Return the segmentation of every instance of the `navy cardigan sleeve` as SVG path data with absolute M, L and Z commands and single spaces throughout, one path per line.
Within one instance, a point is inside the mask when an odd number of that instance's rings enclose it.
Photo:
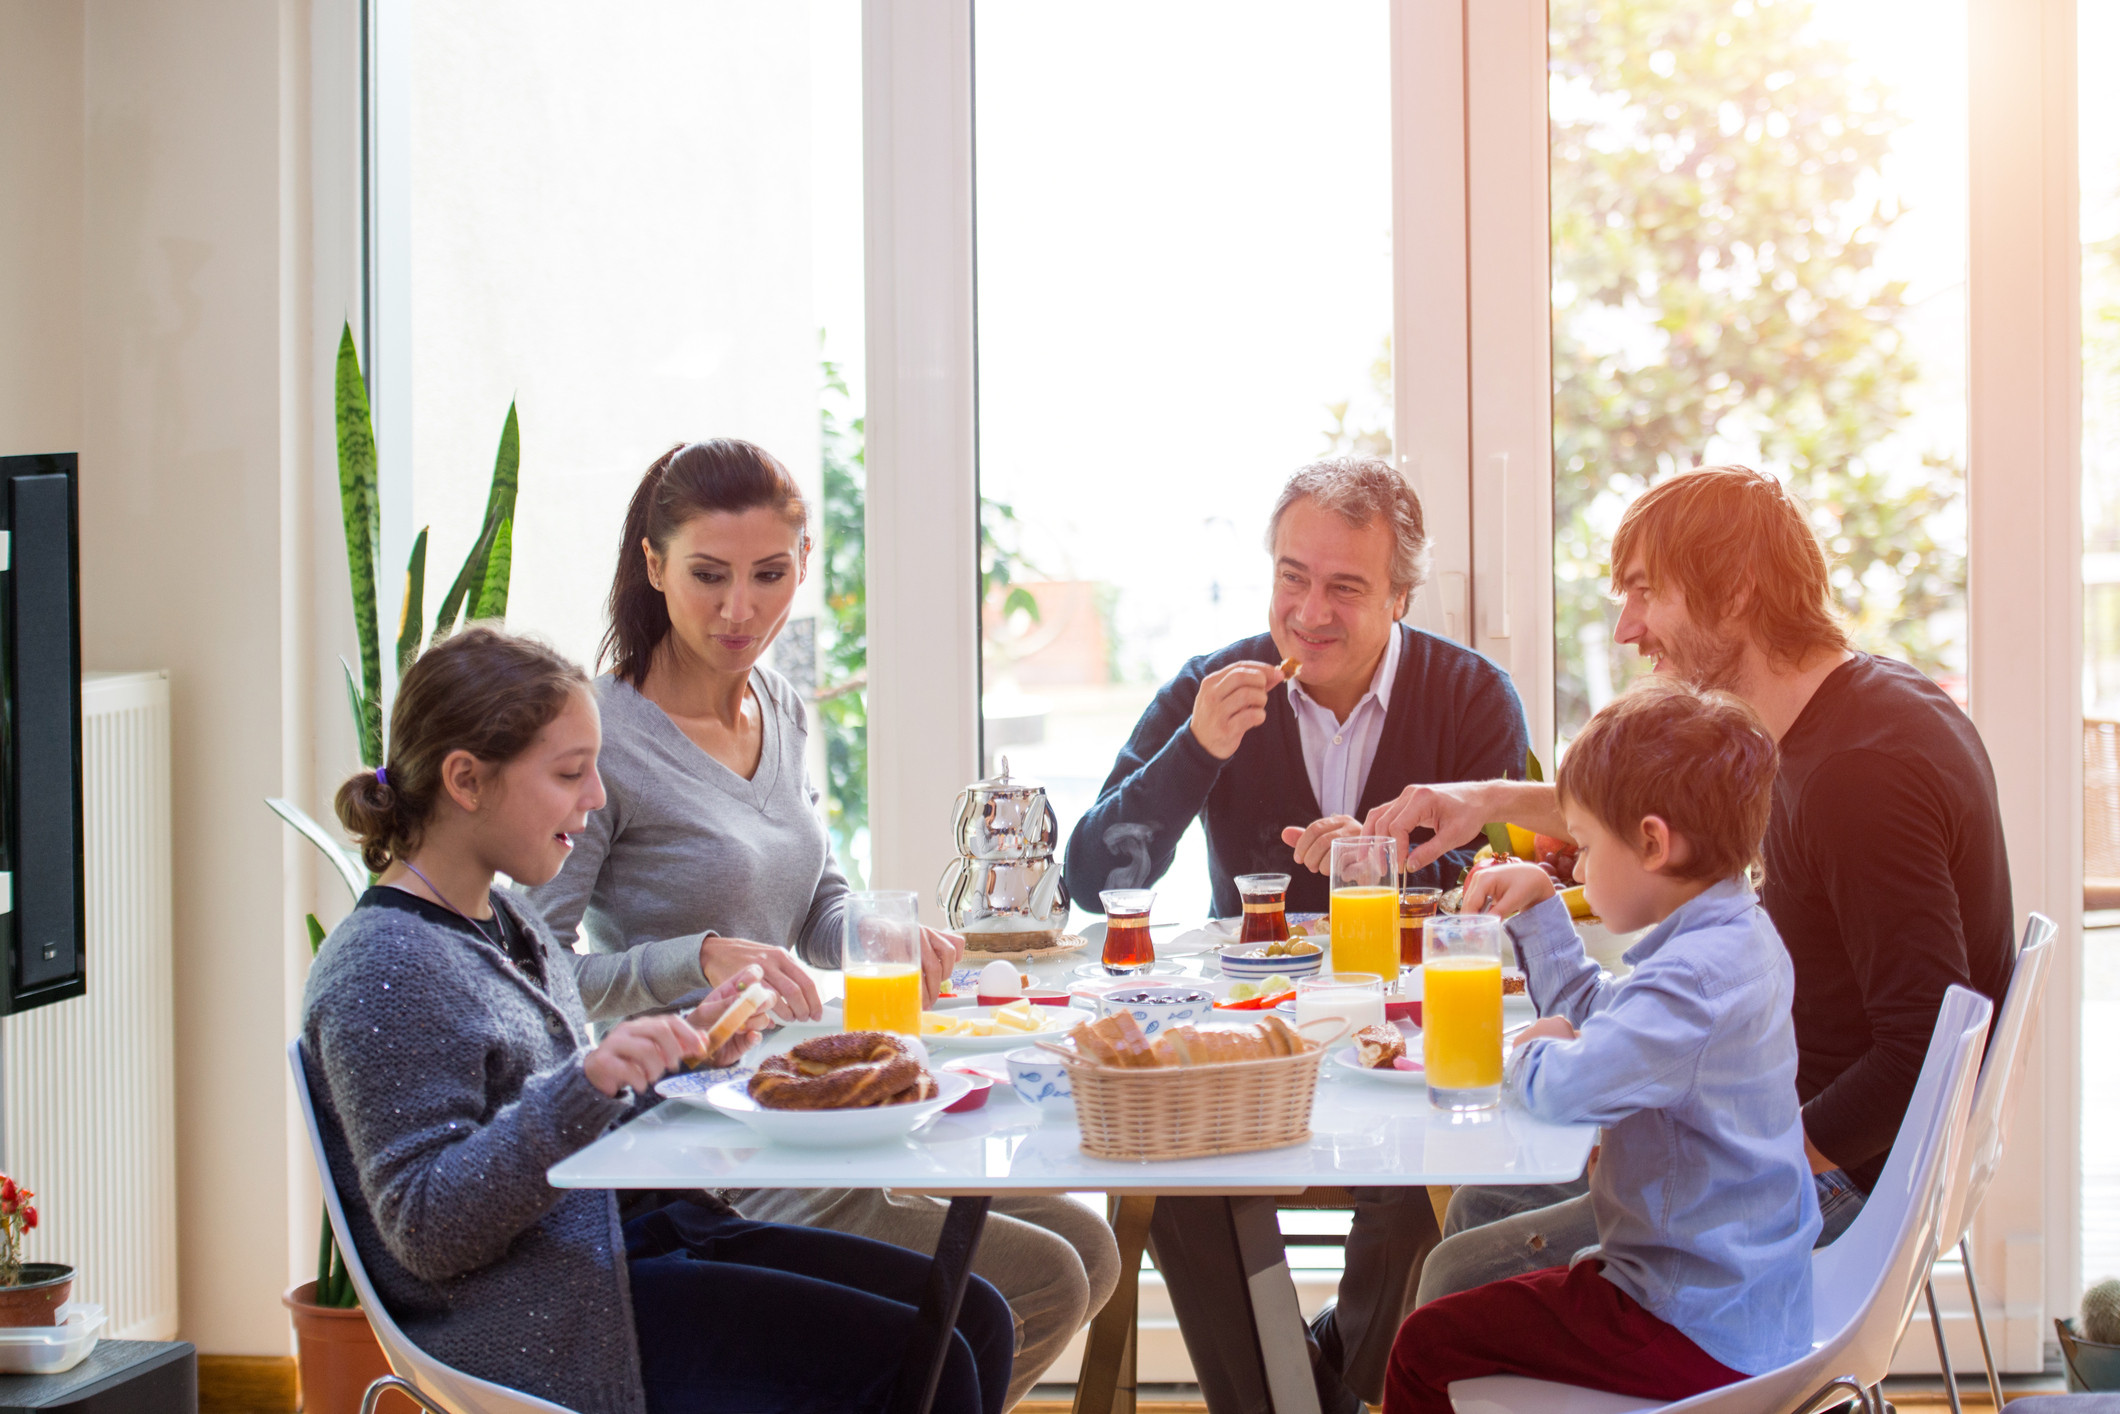
M 1070 838 L 1065 865 L 1066 887 L 1079 906 L 1096 911 L 1096 895 L 1106 888 L 1148 887 L 1166 873 L 1185 829 L 1200 815 L 1225 763 L 1212 756 L 1189 731 L 1189 719 L 1210 659 L 1194 658 L 1160 690 L 1135 727 L 1091 809 L 1078 822 Z
M 1462 675 L 1455 713 L 1455 737 L 1440 763 L 1433 780 L 1418 783 L 1431 784 L 1525 778 L 1530 736 L 1520 698 L 1507 675 L 1479 660 L 1489 671 Z M 1486 840 L 1478 836 L 1447 853 L 1433 868 L 1436 876 L 1421 881 L 1449 887 L 1455 884 Z M 1408 782 L 1400 782 L 1375 804 L 1394 797 Z M 1419 831 L 1416 843 L 1429 837 L 1428 831 Z

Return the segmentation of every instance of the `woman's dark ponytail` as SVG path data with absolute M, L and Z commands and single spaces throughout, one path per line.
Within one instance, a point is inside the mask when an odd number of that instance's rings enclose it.
M 748 441 L 726 438 L 674 446 L 648 467 L 628 506 L 608 605 L 609 625 L 599 650 L 599 663 L 608 663 L 616 676 L 638 687 L 645 681 L 655 651 L 670 631 L 671 623 L 664 594 L 648 579 L 644 542 L 665 555 L 678 528 L 696 515 L 711 512 L 737 513 L 763 507 L 777 511 L 802 533 L 807 553 L 807 505 L 793 477 L 775 457 Z
M 359 771 L 342 782 L 333 800 L 338 819 L 359 847 L 364 865 L 374 874 L 415 852 L 442 793 L 442 764 L 450 754 L 461 749 L 482 762 L 501 763 L 520 755 L 565 708 L 572 695 L 590 687 L 582 669 L 543 644 L 476 623 L 430 646 L 404 674 L 392 709 L 387 763 L 383 769 Z
M 611 662 L 617 675 L 638 687 L 646 674 L 647 660 L 671 628 L 665 597 L 649 580 L 643 542 L 664 543 L 654 535 L 656 503 L 667 471 L 687 444 L 677 444 L 660 456 L 647 470 L 630 501 L 624 522 L 608 608 L 608 628 L 599 649 L 599 662 Z M 647 644 L 646 652 L 634 651 L 634 645 Z

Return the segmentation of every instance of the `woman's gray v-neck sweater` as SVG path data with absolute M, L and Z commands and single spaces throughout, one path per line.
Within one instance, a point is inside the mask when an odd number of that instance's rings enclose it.
M 801 700 L 787 680 L 762 667 L 752 670 L 751 687 L 760 707 L 763 738 L 759 764 L 748 781 L 704 752 L 657 705 L 609 674 L 596 680 L 603 734 L 598 766 L 607 794 L 606 806 L 592 814 L 560 874 L 527 894 L 562 944 L 578 935 L 588 952 L 575 954 L 577 983 L 591 1019 L 608 1021 L 671 1002 L 707 985 L 698 957 L 708 933 L 788 947 L 813 967 L 838 968 L 848 883 L 832 852 L 804 760 L 807 732 Z

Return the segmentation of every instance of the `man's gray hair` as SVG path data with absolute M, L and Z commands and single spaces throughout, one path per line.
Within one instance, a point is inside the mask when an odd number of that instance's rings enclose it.
M 1386 461 L 1377 457 L 1345 456 L 1316 461 L 1299 469 L 1289 479 L 1276 502 L 1267 528 L 1266 547 L 1272 555 L 1281 515 L 1297 500 L 1308 497 L 1319 509 L 1333 512 L 1358 529 L 1382 519 L 1392 534 L 1393 548 L 1389 566 L 1390 589 L 1410 595 L 1426 584 L 1431 560 L 1421 504 L 1409 482 Z

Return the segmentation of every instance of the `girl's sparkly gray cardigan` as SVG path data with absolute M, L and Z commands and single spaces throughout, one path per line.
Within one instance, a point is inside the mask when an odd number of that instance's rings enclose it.
M 309 977 L 304 1000 L 304 1051 L 327 1154 L 359 1255 L 378 1294 L 410 1340 L 460 1370 L 580 1411 L 645 1411 L 617 1199 L 607 1190 L 558 1190 L 545 1182 L 546 1168 L 588 1144 L 627 1112 L 627 1102 L 605 1097 L 586 1081 L 581 1062 L 589 1035 L 571 964 L 533 913 L 498 893 L 496 898 L 543 947 L 550 994 L 539 990 L 496 948 L 396 908 L 358 908 L 331 933 Z

